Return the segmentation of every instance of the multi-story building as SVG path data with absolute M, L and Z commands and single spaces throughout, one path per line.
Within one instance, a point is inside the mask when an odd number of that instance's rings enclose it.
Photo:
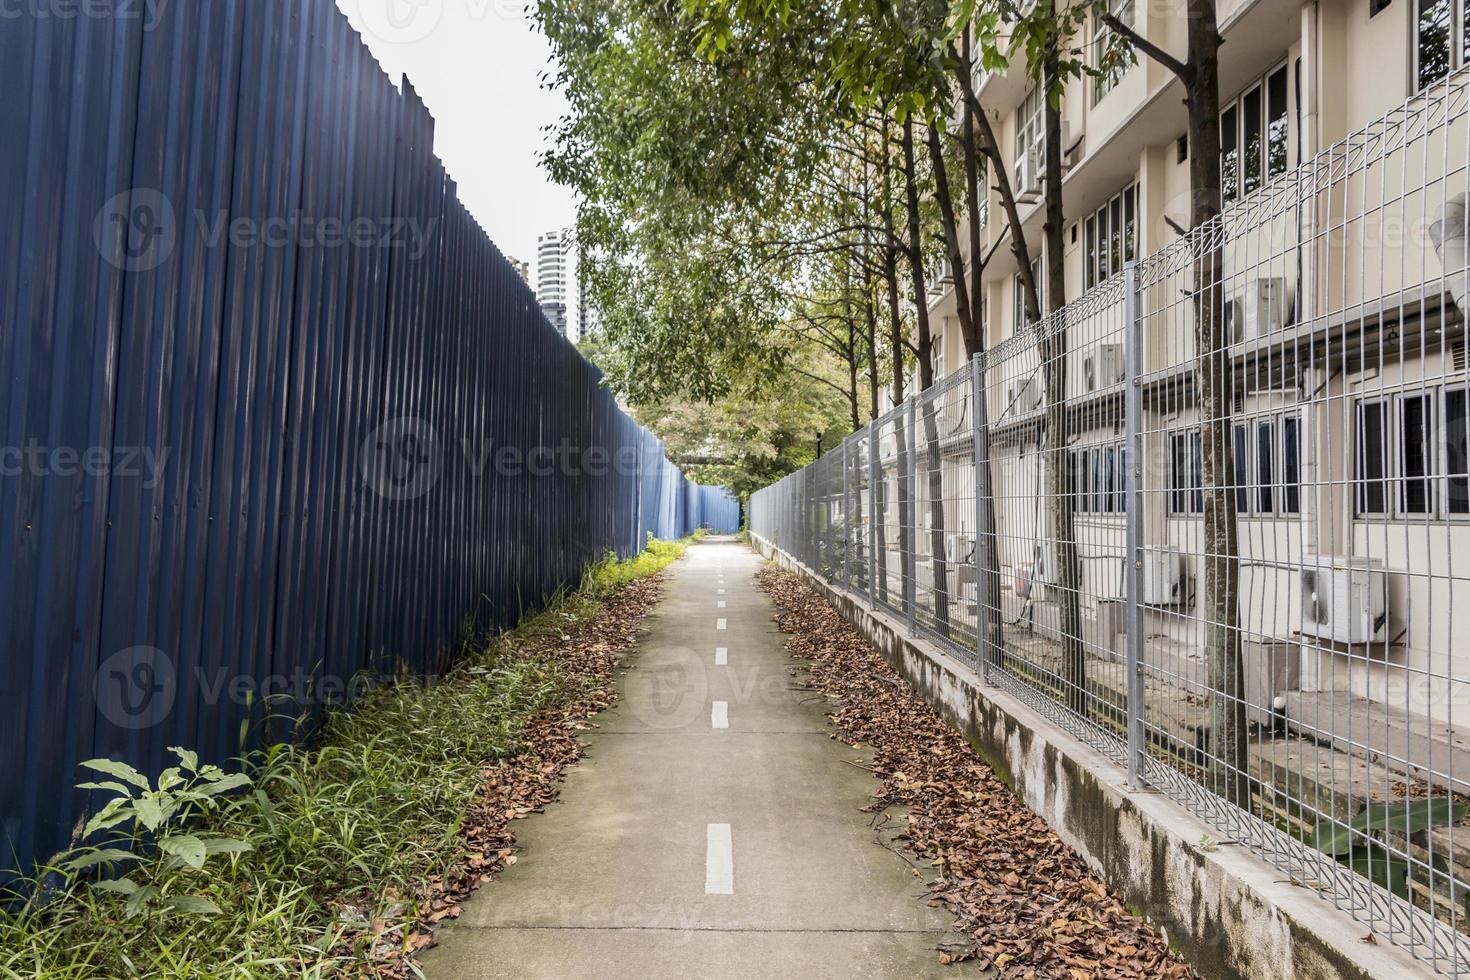
M 1058 269 L 1043 262 L 1043 101 L 1018 50 L 1007 68 L 975 80 L 1007 161 L 1033 273 L 1065 284 L 1066 304 L 1026 323 L 1005 213 L 992 188 L 980 214 L 983 351 L 967 351 L 948 274 L 938 269 L 928 298 L 938 381 L 852 435 L 840 448 L 752 499 L 752 531 L 897 618 L 894 626 L 932 641 L 1176 800 L 1447 973 L 1470 970 L 1470 867 L 1464 810 L 1446 805 L 1470 795 L 1470 647 L 1463 624 L 1470 600 L 1470 378 L 1465 354 L 1470 295 L 1470 0 L 1219 0 L 1223 214 L 1190 232 L 1189 146 L 1182 85 L 1156 61 L 1069 81 L 1062 99 L 1063 258 Z M 1181 61 L 1186 49 L 1185 5 L 1113 0 L 1113 14 Z M 1096 58 L 1109 32 L 1085 22 L 1077 46 Z M 1348 843 L 1336 829 L 1372 834 Z
M 512 257 L 507 257 L 512 267 L 527 285 L 534 287 L 531 277 L 531 272 L 529 263 Z
M 558 331 L 565 335 L 568 327 L 569 277 L 569 249 L 572 237 L 566 230 L 555 230 L 538 235 L 537 246 L 537 278 L 536 282 L 537 298 L 545 314 Z
M 1220 0 L 1221 164 L 1227 210 L 1212 238 L 1222 261 L 1221 297 L 1228 338 L 1229 420 L 1241 566 L 1240 624 L 1252 648 L 1284 664 L 1254 695 L 1285 698 L 1296 718 L 1311 717 L 1315 733 L 1413 757 L 1408 768 L 1446 774 L 1470 746 L 1470 645 L 1456 640 L 1456 610 L 1470 598 L 1470 471 L 1466 461 L 1470 384 L 1465 358 L 1465 262 L 1470 24 L 1464 0 Z M 1009 163 L 1035 271 L 1064 278 L 1069 306 L 1048 324 L 1064 333 L 1067 472 L 1060 480 L 1073 510 L 1089 636 L 1107 648 L 1114 628 L 1096 625 L 1124 588 L 1123 473 L 1125 308 L 1134 303 L 1142 399 L 1144 544 L 1150 554 L 1149 655 L 1181 675 L 1199 672 L 1205 567 L 1194 301 L 1200 246 L 1179 239 L 1191 215 L 1183 86 L 1168 69 L 1144 57 L 1122 71 L 1070 80 L 1062 102 L 1064 263 L 1048 270 L 1042 260 L 1042 97 L 1018 51 L 1006 71 L 978 75 L 977 87 Z M 995 511 L 1008 614 L 1027 603 L 1020 582 L 1046 580 L 1055 525 L 1039 500 L 1052 466 L 1043 434 L 1048 384 L 1036 346 L 1026 347 L 1019 283 L 1003 211 L 993 191 L 982 213 L 987 404 L 993 441 Z M 1115 0 L 1114 13 L 1156 44 L 1184 59 L 1186 23 L 1181 6 Z M 928 299 L 940 375 L 969 364 L 946 274 Z M 1078 44 L 1095 57 L 1107 42 L 1107 27 L 1088 22 Z M 1135 295 L 1125 297 L 1120 271 L 1137 262 Z M 954 506 L 948 531 L 966 533 L 966 508 Z M 1431 748 L 1392 741 L 1421 731 Z
M 1465 20 L 1465 0 L 1332 0 L 1302 4 L 1288 0 L 1221 0 L 1217 10 L 1224 43 L 1220 56 L 1223 193 L 1227 204 L 1238 201 L 1384 116 L 1470 58 L 1470 21 Z M 1175 227 L 1189 225 L 1188 152 L 1183 88 L 1168 69 L 1142 56 L 1135 64 L 1104 79 L 1087 76 L 1069 82 L 1063 101 L 1064 206 L 1068 221 L 1063 275 L 1069 301 L 1117 272 L 1124 262 L 1158 251 L 1178 237 Z M 1059 273 L 1042 268 L 1042 99 L 1019 51 L 1005 73 L 978 73 L 976 94 L 992 116 L 1002 150 L 1012 156 L 1011 174 L 1033 260 L 1042 276 Z M 1008 246 L 995 250 L 984 271 L 988 342 L 992 345 L 1014 332 L 1020 307 L 1015 261 Z M 1131 0 L 1115 0 L 1115 13 L 1152 41 L 1184 58 L 1186 21 L 1175 5 L 1144 5 Z M 954 296 L 946 281 L 930 298 L 937 337 L 955 331 Z M 997 199 L 982 206 L 982 248 L 988 250 L 1009 232 Z M 1109 33 L 1103 25 L 1088 24 L 1078 45 L 1096 58 Z M 964 363 L 965 352 L 957 337 L 945 345 L 944 372 Z

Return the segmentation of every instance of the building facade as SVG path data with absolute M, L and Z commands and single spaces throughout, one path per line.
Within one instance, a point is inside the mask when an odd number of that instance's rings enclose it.
M 1195 671 L 1209 617 L 1202 598 L 1209 561 L 1203 537 L 1202 422 L 1194 373 L 1207 361 L 1230 374 L 1228 433 L 1240 563 L 1240 626 L 1252 651 L 1273 665 L 1257 696 L 1282 700 L 1315 734 L 1402 757 L 1446 782 L 1447 762 L 1470 748 L 1470 644 L 1455 639 L 1470 593 L 1470 478 L 1466 449 L 1470 380 L 1465 361 L 1467 130 L 1465 106 L 1470 35 L 1464 0 L 1223 0 L 1219 5 L 1223 216 L 1210 241 L 1218 251 L 1228 351 L 1200 352 L 1195 332 L 1200 249 L 1180 237 L 1191 216 L 1184 90 L 1170 71 L 1147 58 L 1108 76 L 1072 79 L 1063 98 L 1064 267 L 1044 269 L 1042 234 L 1042 99 L 1018 51 L 1008 71 L 980 74 L 976 85 L 1009 163 L 1035 271 L 1064 277 L 1069 307 L 1043 324 L 1063 337 L 1056 383 L 1046 375 L 1046 354 L 1027 347 L 1018 276 L 999 199 L 992 196 L 983 219 L 986 388 L 993 443 L 995 520 L 1009 614 L 1046 593 L 1010 583 L 1045 583 L 1055 568 L 1055 523 L 1039 502 L 1053 485 L 1069 498 L 1090 642 L 1112 649 L 1123 624 L 1099 625 L 1124 589 L 1123 473 L 1125 308 L 1136 311 L 1143 421 L 1141 480 L 1145 546 L 1151 555 L 1150 654 L 1183 676 Z M 969 368 L 947 273 L 928 297 L 939 376 Z M 1186 25 L 1178 7 L 1117 0 L 1114 13 L 1182 60 Z M 1066 406 L 1065 459 L 1047 451 L 1043 417 L 1054 386 Z M 1094 57 L 1107 44 L 1107 28 L 1089 22 L 1078 42 Z M 1125 297 L 1120 272 L 1135 262 L 1134 295 Z M 1411 733 L 1421 733 L 1431 747 L 1405 748 Z M 945 531 L 974 535 L 962 516 Z
M 569 266 L 571 234 L 564 230 L 555 230 L 538 235 L 537 246 L 536 289 L 538 301 L 547 317 L 560 333 L 567 334 L 570 291 Z
M 1470 446 L 1470 368 L 1465 357 L 1470 279 L 1470 27 L 1463 0 L 1221 0 L 1221 167 L 1225 207 L 1219 218 L 1188 232 L 1191 196 L 1183 88 L 1151 60 L 1069 82 L 1062 101 L 1064 253 L 1060 268 L 1043 267 L 1043 104 L 1018 51 L 1006 70 L 976 77 L 1015 187 L 1032 271 L 1064 282 L 1067 303 L 1026 323 L 1003 209 L 994 194 L 981 210 L 982 349 L 967 350 L 946 269 L 934 270 L 928 299 L 937 381 L 850 435 L 839 448 L 752 497 L 750 530 L 952 655 L 1191 811 L 1449 976 L 1470 973 L 1470 818 L 1453 803 L 1470 795 Z M 1177 59 L 1186 51 L 1184 5 L 1115 0 L 1113 13 Z M 1094 57 L 1108 45 L 1107 30 L 1086 23 L 1077 42 Z

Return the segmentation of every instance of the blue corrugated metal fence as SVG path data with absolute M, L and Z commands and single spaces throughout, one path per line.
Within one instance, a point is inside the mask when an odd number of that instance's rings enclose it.
M 167 745 L 190 745 L 216 761 L 239 755 L 241 721 L 253 721 L 251 740 L 282 735 L 259 724 L 267 698 L 314 715 L 362 673 L 433 673 L 471 625 L 480 633 L 509 623 L 609 550 L 627 556 L 646 539 L 738 527 L 739 506 L 719 489 L 694 486 L 663 458 L 661 445 L 619 410 L 595 371 L 543 318 L 532 293 L 463 207 L 432 148 L 433 121 L 409 84 L 397 91 L 329 0 L 218 0 L 137 6 L 146 16 L 15 17 L 0 21 L 0 410 L 0 864 L 23 866 L 66 845 L 89 803 L 72 789 L 78 760 L 107 754 L 157 772 Z

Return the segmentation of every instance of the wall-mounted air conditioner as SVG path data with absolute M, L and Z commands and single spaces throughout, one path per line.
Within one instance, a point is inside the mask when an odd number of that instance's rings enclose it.
M 1041 143 L 1037 142 L 1028 148 L 1017 161 L 1016 185 L 1015 196 L 1018 203 L 1033 204 L 1041 197 L 1045 163 L 1044 149 Z
M 1041 389 L 1038 379 L 1033 377 L 1023 381 L 1014 382 L 1007 387 L 1007 408 L 1012 415 L 1022 414 L 1033 411 L 1039 408 L 1041 404 Z
M 1381 637 L 1387 622 L 1387 577 L 1380 563 L 1371 559 L 1324 556 L 1316 560 L 1306 559 L 1300 573 L 1300 600 L 1302 619 L 1301 634 L 1346 644 L 1367 644 Z
M 1083 155 L 1083 150 L 1085 139 L 1085 133 L 1081 132 L 1074 134 L 1069 120 L 1064 119 L 1061 124 L 1060 145 L 1062 149 L 1062 164 L 1064 172 L 1069 170 L 1076 165 Z
M 946 258 L 933 263 L 927 272 L 928 288 L 931 293 L 943 293 L 952 283 L 951 266 L 950 261 Z
M 1084 361 L 1085 389 L 1089 392 L 1097 391 L 1122 382 L 1124 378 L 1123 345 L 1116 343 L 1102 343 L 1095 346 L 1085 354 Z
M 1050 589 L 1055 585 L 1057 564 L 1055 546 L 1051 539 L 1034 543 L 1027 548 L 1015 566 L 1014 588 L 1017 595 L 1026 596 L 1034 600 L 1045 602 L 1054 598 Z
M 1283 698 L 1287 692 L 1300 689 L 1300 644 L 1276 639 L 1255 639 L 1246 637 L 1241 642 L 1248 719 L 1261 725 L 1269 726 L 1273 724 L 1273 705 L 1278 697 Z
M 1143 562 L 1141 578 L 1142 602 L 1149 605 L 1168 605 L 1182 601 L 1184 589 L 1183 561 L 1179 550 L 1171 545 L 1146 546 L 1143 550 Z
M 1463 314 L 1466 309 L 1467 292 L 1470 292 L 1470 283 L 1467 279 L 1466 214 L 1466 194 L 1461 193 L 1451 198 L 1438 209 L 1438 219 L 1429 227 L 1429 234 L 1439 260 L 1444 277 L 1445 288 L 1450 292 L 1456 306 Z
M 1231 342 L 1236 343 L 1257 339 L 1282 328 L 1288 323 L 1289 299 L 1284 279 L 1261 277 L 1248 280 L 1229 291 L 1225 301 L 1226 326 Z
M 973 561 L 974 549 L 973 540 L 967 535 L 962 533 L 946 534 L 945 551 L 946 561 L 952 564 L 969 563 Z

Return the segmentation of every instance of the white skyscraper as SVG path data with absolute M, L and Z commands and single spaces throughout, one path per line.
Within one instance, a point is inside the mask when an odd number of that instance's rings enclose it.
M 557 230 L 544 233 L 538 237 L 537 250 L 537 298 L 546 316 L 559 332 L 566 335 L 568 326 L 569 288 L 570 280 L 569 259 L 571 236 L 567 230 Z

